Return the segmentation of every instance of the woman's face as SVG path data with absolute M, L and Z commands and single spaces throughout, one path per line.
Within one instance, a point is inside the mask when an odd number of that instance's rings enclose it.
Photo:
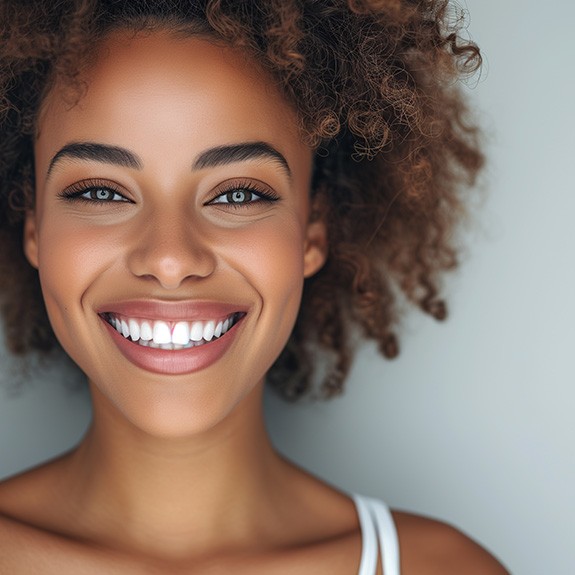
M 87 90 L 74 105 L 57 84 L 43 104 L 36 145 L 37 203 L 26 224 L 25 251 L 32 264 L 38 267 L 46 305 L 54 331 L 68 353 L 88 375 L 98 401 L 151 433 L 167 435 L 191 433 L 215 425 L 256 388 L 288 339 L 299 309 L 303 280 L 324 264 L 325 245 L 323 224 L 308 222 L 312 151 L 301 142 L 296 116 L 265 73 L 241 53 L 197 37 L 178 40 L 163 32 L 143 37 L 117 33 L 101 45 L 95 64 L 86 72 Z

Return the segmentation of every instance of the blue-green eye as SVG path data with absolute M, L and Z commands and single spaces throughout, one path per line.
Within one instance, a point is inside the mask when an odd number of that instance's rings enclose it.
M 219 193 L 207 204 L 217 204 L 223 206 L 230 206 L 235 208 L 248 207 L 257 204 L 269 204 L 279 200 L 279 196 L 270 189 L 265 188 L 262 184 L 261 188 L 249 181 L 247 182 L 234 182 L 229 184 L 222 189 L 220 188 Z
M 109 184 L 100 183 L 96 181 L 85 181 L 77 183 L 61 192 L 58 196 L 67 201 L 81 201 L 91 203 L 104 203 L 131 202 L 125 196 Z
M 85 191 L 78 196 L 88 200 L 99 201 L 128 201 L 122 195 L 115 191 L 109 188 L 101 187 L 96 188 L 90 188 Z
M 255 201 L 261 201 L 262 197 L 256 193 L 251 191 L 247 189 L 236 189 L 236 190 L 228 192 L 217 197 L 213 201 L 213 203 L 236 204 L 242 204 L 251 203 Z

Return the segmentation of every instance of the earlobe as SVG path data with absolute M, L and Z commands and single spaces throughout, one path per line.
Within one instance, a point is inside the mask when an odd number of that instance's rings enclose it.
M 308 224 L 304 254 L 304 277 L 307 278 L 312 276 L 322 268 L 327 258 L 328 249 L 327 234 L 325 223 L 319 219 Z
M 37 229 L 35 216 L 34 212 L 27 212 L 25 218 L 23 244 L 24 254 L 29 262 L 33 267 L 38 268 L 38 252 Z

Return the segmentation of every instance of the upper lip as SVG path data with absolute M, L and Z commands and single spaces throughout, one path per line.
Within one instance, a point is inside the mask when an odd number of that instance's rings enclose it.
M 210 319 L 222 319 L 236 312 L 247 312 L 249 307 L 243 304 L 202 300 L 203 301 L 191 300 L 172 301 L 150 300 L 128 300 L 119 302 L 111 303 L 100 306 L 97 310 L 98 314 L 115 313 L 125 316 L 153 320 L 174 321 L 196 321 Z

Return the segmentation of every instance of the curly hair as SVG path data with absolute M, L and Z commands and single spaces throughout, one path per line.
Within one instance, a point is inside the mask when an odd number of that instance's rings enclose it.
M 168 29 L 180 34 L 204 34 L 248 51 L 273 77 L 297 111 L 305 141 L 316 149 L 312 190 L 315 209 L 312 217 L 323 218 L 328 226 L 329 256 L 323 270 L 306 281 L 301 309 L 289 342 L 268 375 L 268 381 L 288 399 L 299 398 L 313 387 L 314 355 L 323 349 L 329 359 L 319 391 L 327 397 L 340 393 L 353 356 L 354 325 L 364 337 L 375 340 L 382 354 L 390 359 L 400 352 L 396 334 L 401 299 L 406 299 L 440 321 L 447 316 L 446 306 L 440 295 L 441 275 L 458 264 L 453 232 L 464 212 L 464 189 L 473 185 L 483 162 L 477 126 L 469 119 L 469 112 L 457 80 L 475 72 L 482 62 L 477 46 L 462 37 L 463 15 L 446 0 L 207 0 L 194 1 L 160 0 L 89 0 L 33 1 L 0 0 L 0 296 L 9 350 L 21 356 L 35 349 L 46 353 L 57 345 L 43 305 L 37 272 L 25 260 L 20 245 L 25 211 L 34 207 L 33 145 L 39 106 L 55 80 L 74 82 L 90 59 L 94 45 L 115 27 L 136 30 Z

